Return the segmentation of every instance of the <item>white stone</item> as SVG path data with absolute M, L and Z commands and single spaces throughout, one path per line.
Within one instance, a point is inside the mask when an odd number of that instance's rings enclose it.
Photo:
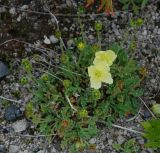
M 38 41 L 34 42 L 34 45 L 37 47 L 41 47 L 42 44 L 40 40 L 36 40 Z
M 16 10 L 15 7 L 12 7 L 9 11 L 10 14 L 15 15 L 16 14 Z
M 17 19 L 18 22 L 22 21 L 21 20 L 21 15 L 19 15 Z
M 45 34 L 44 39 L 44 43 L 49 45 L 50 44 L 51 44 L 50 38 L 49 40 L 48 38 Z
M 90 139 L 89 143 L 91 144 L 95 144 L 96 142 L 96 138 L 91 138 L 93 139 Z
M 108 139 L 108 144 L 111 146 L 113 144 L 113 140 L 112 139 Z
M 67 41 L 67 46 L 70 47 L 73 45 L 74 45 L 74 43 L 73 39 L 71 39 Z
M 17 121 L 12 124 L 12 128 L 13 128 L 15 132 L 20 132 L 25 131 L 28 125 L 26 119 L 21 120 Z
M 122 144 L 125 140 L 125 138 L 120 135 L 117 137 L 117 140 L 118 144 Z
M 146 36 L 147 34 L 147 30 L 144 30 L 142 33 L 142 35 Z
M 28 5 L 23 5 L 21 8 L 21 10 L 25 10 L 28 9 Z
M 50 40 L 53 44 L 58 42 L 58 39 L 53 35 L 52 34 L 49 38 Z

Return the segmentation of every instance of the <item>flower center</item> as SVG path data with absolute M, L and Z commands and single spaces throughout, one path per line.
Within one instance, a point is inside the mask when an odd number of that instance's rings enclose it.
M 101 76 L 101 72 L 98 70 L 96 70 L 95 73 L 96 78 L 98 78 L 98 80 Z

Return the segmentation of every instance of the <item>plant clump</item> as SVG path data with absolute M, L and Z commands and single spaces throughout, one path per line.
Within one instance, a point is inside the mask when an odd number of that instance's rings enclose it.
M 99 134 L 99 123 L 105 123 L 106 126 L 111 126 L 117 117 L 126 117 L 128 114 L 133 115 L 138 112 L 139 104 L 136 98 L 144 93 L 140 87 L 142 79 L 140 73 L 140 69 L 135 60 L 129 58 L 125 50 L 117 44 L 114 44 L 105 51 L 100 50 L 100 44 L 90 44 L 80 38 L 76 38 L 74 42 L 76 44 L 76 48 L 72 49 L 63 49 L 57 65 L 54 60 L 50 61 L 39 55 L 35 55 L 32 60 L 26 59 L 22 59 L 22 67 L 26 72 L 26 76 L 21 79 L 22 84 L 27 86 L 28 90 L 33 93 L 33 98 L 26 106 L 25 114 L 27 118 L 32 120 L 36 125 L 40 132 L 45 135 L 51 141 L 53 135 L 57 135 L 61 140 L 61 145 L 62 149 L 68 149 L 72 153 L 85 150 L 83 149 L 96 149 L 95 145 L 89 143 L 89 140 Z M 40 72 L 40 76 L 35 76 L 33 72 L 38 71 Z M 35 62 L 32 62 L 34 58 Z

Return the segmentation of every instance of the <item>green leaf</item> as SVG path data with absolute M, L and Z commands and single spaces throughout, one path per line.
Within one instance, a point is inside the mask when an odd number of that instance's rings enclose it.
M 144 145 L 147 147 L 156 148 L 160 148 L 160 119 L 152 119 L 145 122 L 142 122 L 141 124 L 143 127 L 145 132 L 143 136 L 147 139 L 147 143 Z
M 138 97 L 143 95 L 143 90 L 142 89 L 138 89 L 136 90 L 131 90 L 130 95 L 135 96 L 133 97 Z
M 117 151 L 123 150 L 123 149 L 120 144 L 112 144 L 113 149 L 115 149 Z

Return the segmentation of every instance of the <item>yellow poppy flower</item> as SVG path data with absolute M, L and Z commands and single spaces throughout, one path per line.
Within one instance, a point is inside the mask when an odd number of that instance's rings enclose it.
M 113 82 L 113 80 L 109 71 L 109 67 L 104 66 L 104 65 L 99 64 L 97 65 L 93 65 L 88 67 L 88 75 L 89 73 L 91 87 L 95 89 L 99 89 L 101 87 L 101 83 L 104 82 L 110 84 L 114 83 Z
M 108 50 L 106 51 L 99 51 L 95 53 L 95 58 L 93 62 L 95 65 L 99 64 L 111 66 L 113 63 L 117 56 L 112 50 Z

